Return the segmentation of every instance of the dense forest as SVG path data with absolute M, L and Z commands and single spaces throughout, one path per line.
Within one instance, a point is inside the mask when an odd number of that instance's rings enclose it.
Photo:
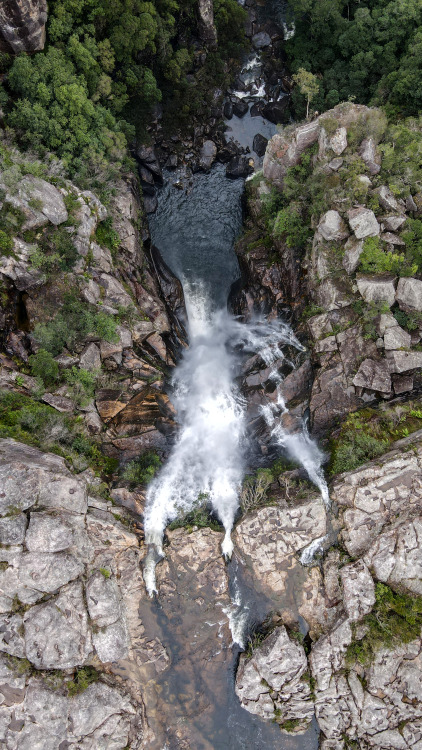
M 319 92 L 314 98 L 313 107 L 320 111 L 331 108 L 341 101 L 352 99 L 359 103 L 385 106 L 389 115 L 417 115 L 422 106 L 422 3 L 418 0 L 289 0 L 290 11 L 295 23 L 295 35 L 285 43 L 290 67 L 295 73 L 300 67 L 318 76 Z M 296 107 L 301 115 L 305 112 L 303 100 L 295 93 Z

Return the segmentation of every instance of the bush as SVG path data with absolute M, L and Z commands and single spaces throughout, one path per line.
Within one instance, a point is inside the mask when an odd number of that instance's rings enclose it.
M 117 232 L 113 228 L 113 224 L 112 217 L 109 216 L 103 221 L 98 224 L 96 231 L 96 241 L 101 246 L 109 249 L 113 256 L 115 255 L 120 245 L 120 238 Z
M 389 587 L 381 583 L 377 583 L 375 589 L 376 600 L 372 612 L 365 617 L 362 624 L 368 629 L 362 640 L 354 641 L 348 648 L 346 657 L 349 664 L 358 661 L 364 666 L 368 666 L 373 661 L 377 651 L 381 648 L 392 649 L 402 644 L 408 643 L 415 639 L 419 639 L 422 625 L 422 597 L 413 596 L 406 594 L 393 592 Z
M 124 480 L 128 481 L 132 486 L 148 484 L 154 477 L 161 465 L 161 461 L 158 455 L 153 451 L 148 451 L 138 458 L 128 463 L 124 469 L 122 476 Z
M 255 475 L 249 476 L 245 478 L 240 496 L 240 506 L 243 512 L 246 513 L 271 503 L 267 496 L 268 489 L 273 481 L 273 472 L 269 469 L 258 469 Z
M 64 379 L 71 389 L 72 397 L 78 406 L 84 406 L 94 395 L 95 390 L 96 374 L 85 369 L 72 366 L 72 368 L 65 370 L 63 374 Z
M 389 445 L 389 440 L 383 436 L 383 430 L 379 429 L 378 425 L 373 425 L 362 413 L 356 412 L 349 415 L 343 424 L 339 436 L 333 443 L 332 453 L 329 470 L 332 475 L 352 470 L 364 463 L 385 453 Z
M 71 681 L 67 682 L 68 695 L 72 697 L 85 691 L 89 685 L 98 680 L 100 676 L 99 672 L 92 666 L 86 666 L 78 669 L 75 674 L 74 679 Z
M 405 255 L 392 252 L 386 252 L 382 247 L 379 237 L 367 237 L 364 242 L 363 249 L 360 259 L 360 268 L 364 273 L 377 274 L 389 273 L 401 276 L 411 276 L 417 273 L 418 267 L 415 263 L 411 264 Z
M 58 378 L 59 372 L 59 367 L 52 354 L 44 349 L 40 349 L 36 354 L 29 357 L 29 363 L 32 375 L 42 381 L 43 385 L 47 387 L 54 385 Z
M 14 246 L 13 239 L 7 233 L 0 229 L 0 255 L 7 256 L 13 253 Z

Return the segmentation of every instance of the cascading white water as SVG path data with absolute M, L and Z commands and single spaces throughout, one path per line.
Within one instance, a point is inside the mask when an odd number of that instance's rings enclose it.
M 277 368 L 285 358 L 281 346 L 289 345 L 304 350 L 288 325 L 280 321 L 255 320 L 249 323 L 240 323 L 224 309 L 212 310 L 203 286 L 197 285 L 193 287 L 185 284 L 185 296 L 189 322 L 190 345 L 174 373 L 173 382 L 173 402 L 177 412 L 180 430 L 177 440 L 164 467 L 148 488 L 144 524 L 146 542 L 150 547 L 144 569 L 144 578 L 150 596 L 156 591 L 155 566 L 158 559 L 163 556 L 162 541 L 167 524 L 197 507 L 205 498 L 226 529 L 221 551 L 229 558 L 232 552 L 231 532 L 239 501 L 239 492 L 244 471 L 245 423 L 246 402 L 241 396 L 235 381 L 240 353 L 258 354 L 268 366 L 274 366 L 271 375 L 276 384 L 277 398 L 261 409 L 275 442 L 306 470 L 310 479 L 319 487 L 324 500 L 328 505 L 328 492 L 321 468 L 323 456 L 308 434 L 304 425 L 302 432 L 290 434 L 283 426 L 280 417 L 287 412 L 281 393 L 282 380 Z

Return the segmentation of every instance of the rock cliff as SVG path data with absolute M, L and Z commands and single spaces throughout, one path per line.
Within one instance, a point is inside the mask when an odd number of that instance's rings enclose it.
M 45 42 L 45 26 L 47 19 L 47 0 L 5 0 L 0 7 L 0 49 L 6 52 L 18 53 L 23 52 L 33 52 L 43 49 Z

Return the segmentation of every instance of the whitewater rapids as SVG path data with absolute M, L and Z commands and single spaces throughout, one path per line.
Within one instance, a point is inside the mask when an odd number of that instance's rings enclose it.
M 250 323 L 240 323 L 224 309 L 212 310 L 202 284 L 194 286 L 185 284 L 184 288 L 189 324 L 189 345 L 173 375 L 173 400 L 180 429 L 174 446 L 166 463 L 148 488 L 144 523 L 145 539 L 149 549 L 144 568 L 144 579 L 150 596 L 156 591 L 155 568 L 157 562 L 163 555 L 163 537 L 166 525 L 207 502 L 226 530 L 221 551 L 227 558 L 231 557 L 233 547 L 231 533 L 239 502 L 239 496 L 244 472 L 247 441 L 245 430 L 246 401 L 240 394 L 235 378 L 239 373 L 239 354 L 259 354 L 267 365 L 280 361 L 284 357 L 281 346 L 288 345 L 304 350 L 288 325 L 280 321 L 256 320 Z M 328 493 L 321 467 L 323 456 L 308 434 L 305 425 L 302 432 L 291 435 L 282 427 L 279 416 L 287 411 L 280 394 L 274 402 L 263 408 L 263 415 L 271 429 L 273 441 L 305 468 L 309 477 L 319 488 L 324 501 L 328 504 Z M 273 376 L 279 390 L 282 380 L 275 368 Z

